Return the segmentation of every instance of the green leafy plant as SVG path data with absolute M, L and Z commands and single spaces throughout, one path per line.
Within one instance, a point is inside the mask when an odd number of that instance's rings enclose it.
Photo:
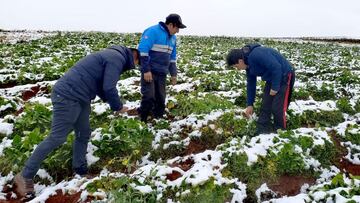
M 212 94 L 206 94 L 203 98 L 199 97 L 195 97 L 191 98 L 190 99 L 188 95 L 186 95 L 181 94 L 176 96 L 176 98 L 177 102 L 175 104 L 167 103 L 170 107 L 170 113 L 176 116 L 186 116 L 192 113 L 197 114 L 204 114 L 209 113 L 213 110 L 220 109 L 228 109 L 233 107 L 233 104 L 230 102 L 214 95 Z
M 132 184 L 141 185 L 140 183 L 125 176 L 122 176 L 118 178 L 108 177 L 102 177 L 101 179 L 93 181 L 92 183 L 88 184 L 86 188 L 89 192 L 93 193 L 100 189 L 109 193 L 110 193 L 109 197 L 111 201 L 118 202 L 124 202 L 145 203 L 149 202 L 152 203 L 156 203 L 156 191 L 145 194 L 143 194 L 139 191 L 133 188 Z
M 108 129 L 103 129 L 103 136 L 101 140 L 93 140 L 92 143 L 99 149 L 94 153 L 101 158 L 100 165 L 103 165 L 104 163 L 110 168 L 115 168 L 117 167 L 125 169 L 131 167 L 132 164 L 148 151 L 151 149 L 151 144 L 153 137 L 152 133 L 145 127 L 143 123 L 137 120 L 133 119 L 128 119 L 121 118 L 111 121 L 110 125 Z
M 52 112 L 45 106 L 41 104 L 37 103 L 33 104 L 35 105 L 26 104 L 24 110 L 24 114 L 20 119 L 16 120 L 15 124 L 14 125 L 14 131 L 13 135 L 17 135 L 24 136 L 25 131 L 31 131 L 36 128 L 40 129 L 40 133 L 44 133 L 45 131 L 50 129 L 51 125 L 51 118 Z
M 345 113 L 347 113 L 351 115 L 355 114 L 356 113 L 355 111 L 349 102 L 349 99 L 345 97 L 343 97 L 336 101 L 336 105 L 339 110 Z

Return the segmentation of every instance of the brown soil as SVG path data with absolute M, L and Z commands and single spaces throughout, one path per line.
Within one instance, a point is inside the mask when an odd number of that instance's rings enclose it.
M 193 159 L 189 158 L 188 159 L 184 160 L 186 161 L 176 162 L 172 164 L 169 165 L 172 167 L 178 167 L 182 169 L 184 171 L 188 171 L 194 164 L 195 163 Z
M 127 111 L 127 114 L 130 116 L 135 116 L 139 115 L 137 109 L 138 108 L 133 108 L 135 109 L 131 109 Z
M 17 85 L 17 82 L 15 81 L 9 81 L 6 83 L 1 83 L 0 86 L 1 89 L 5 88 L 9 88 L 13 87 Z
M 316 179 L 312 177 L 296 176 L 291 176 L 283 175 L 274 183 L 268 183 L 268 187 L 272 190 L 277 193 L 281 196 L 285 196 L 285 195 L 289 196 L 293 196 L 299 194 L 300 192 L 301 187 L 306 183 L 310 185 L 312 185 L 315 183 Z
M 56 193 L 58 194 L 49 197 L 45 202 L 48 203 L 75 203 L 79 202 L 81 195 L 81 191 L 71 195 L 69 194 L 63 194 L 61 190 L 57 190 Z M 8 192 L 7 195 L 7 200 L 0 200 L 0 203 L 20 203 L 29 201 L 34 198 L 36 197 L 32 197 L 31 199 L 27 199 L 25 200 L 21 198 L 14 199 L 10 199 L 11 193 L 12 192 Z M 90 202 L 95 198 L 90 197 L 86 197 L 88 198 L 83 202 Z
M 329 134 L 334 142 L 335 145 L 338 150 L 337 157 L 334 164 L 342 171 L 346 173 L 349 173 L 353 175 L 358 176 L 360 175 L 360 165 L 356 165 L 344 158 L 347 154 L 347 151 L 345 147 L 341 146 L 340 142 L 342 141 L 336 136 L 336 132 L 335 131 L 331 131 Z
M 51 196 L 44 202 L 49 203 L 75 203 L 79 202 L 81 195 L 81 191 L 71 195 L 69 194 L 63 194 L 61 190 L 56 190 L 57 194 L 53 196 Z M 94 199 L 89 197 L 83 202 L 90 202 Z
M 167 180 L 173 181 L 177 179 L 182 176 L 181 173 L 180 173 L 176 171 L 172 171 L 172 173 L 166 175 L 166 179 L 169 179 Z
M 40 90 L 40 86 L 34 86 L 29 89 L 31 90 L 26 90 L 23 92 L 22 93 L 22 99 L 25 101 L 27 101 L 36 95 Z
M 195 139 L 197 140 L 191 140 L 185 151 L 186 156 L 187 155 L 200 153 L 205 151 L 206 149 L 207 151 L 207 147 L 200 142 L 202 141 Z
M 176 162 L 169 165 L 172 167 L 178 167 L 182 169 L 184 171 L 188 171 L 194 164 L 195 163 L 193 159 L 189 158 L 184 161 Z M 173 170 L 172 173 L 166 175 L 167 179 L 171 181 L 175 180 L 182 176 L 181 173 L 178 172 Z

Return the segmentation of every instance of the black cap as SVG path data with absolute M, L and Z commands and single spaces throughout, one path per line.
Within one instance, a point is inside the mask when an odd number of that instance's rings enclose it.
M 170 14 L 170 15 L 166 17 L 165 25 L 166 24 L 172 23 L 175 26 L 181 29 L 186 28 L 186 27 L 182 22 L 181 17 L 177 14 Z
M 232 66 L 236 64 L 237 64 L 239 59 L 244 59 L 244 54 L 243 49 L 231 49 L 226 58 L 226 61 L 228 66 Z

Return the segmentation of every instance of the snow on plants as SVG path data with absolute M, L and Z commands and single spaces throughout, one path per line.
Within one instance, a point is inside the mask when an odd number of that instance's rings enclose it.
M 74 176 L 71 168 L 72 152 L 71 148 L 75 138 L 74 133 L 70 133 L 65 143 L 46 158 L 34 180 L 36 196 L 30 202 L 60 201 L 95 202 L 302 202 L 360 202 L 360 196 L 360 45 L 329 42 L 316 42 L 299 39 L 282 39 L 178 36 L 178 83 L 173 86 L 167 81 L 166 112 L 164 118 L 152 120 L 145 124 L 138 119 L 136 110 L 141 100 L 140 73 L 138 69 L 124 72 L 116 86 L 123 104 L 132 110 L 123 115 L 114 115 L 107 104 L 97 98 L 92 102 L 90 120 L 92 131 L 86 154 L 89 170 L 88 177 Z M 56 81 L 81 58 L 91 53 L 116 44 L 135 47 L 141 36 L 137 33 L 59 32 L 0 31 L 0 105 L 0 201 L 18 201 L 12 182 L 16 173 L 20 172 L 25 162 L 39 143 L 48 136 L 51 129 L 51 90 Z M 246 73 L 227 68 L 224 58 L 230 49 L 240 47 L 255 41 L 278 50 L 292 63 L 296 73 L 295 88 L 287 116 L 288 129 L 267 134 L 255 135 L 256 119 L 260 109 L 262 89 L 265 83 L 258 80 L 256 101 L 254 105 L 255 116 L 248 120 L 242 115 L 246 105 Z

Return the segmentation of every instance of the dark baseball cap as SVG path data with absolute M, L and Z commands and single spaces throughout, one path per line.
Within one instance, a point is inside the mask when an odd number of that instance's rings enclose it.
M 170 15 L 166 17 L 166 19 L 165 23 L 167 24 L 171 23 L 177 27 L 181 29 L 182 29 L 187 27 L 182 23 L 182 21 L 181 17 L 177 14 L 170 14 Z

